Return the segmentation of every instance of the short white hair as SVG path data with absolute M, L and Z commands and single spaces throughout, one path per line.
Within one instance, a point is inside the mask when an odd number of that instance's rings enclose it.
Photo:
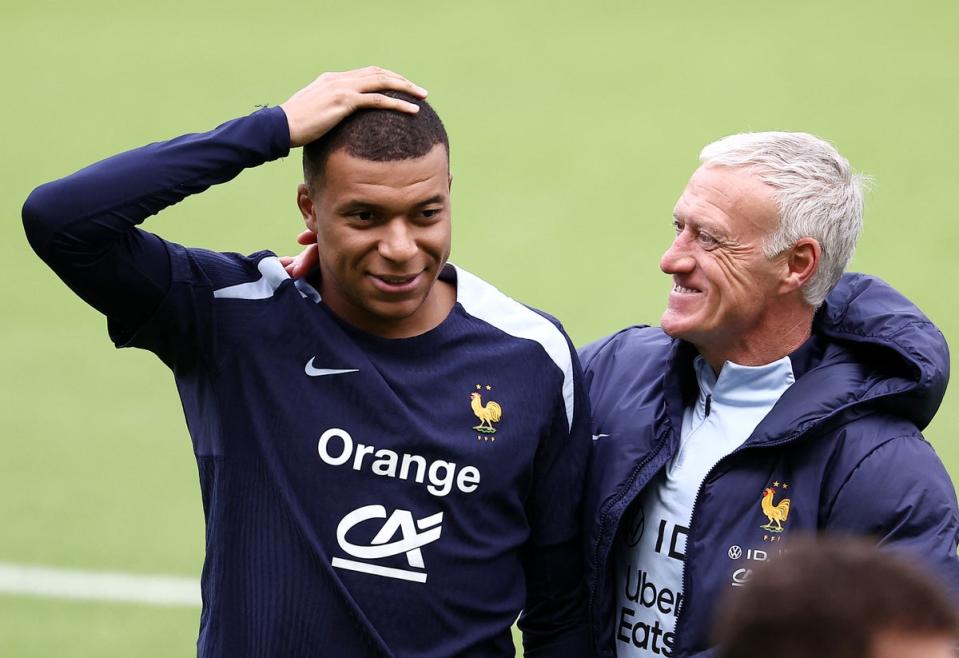
M 768 259 L 788 249 L 801 238 L 810 237 L 819 241 L 822 253 L 818 269 L 803 287 L 803 297 L 814 308 L 820 306 L 840 278 L 851 258 L 862 230 L 863 190 L 869 179 L 852 171 L 849 162 L 828 142 L 810 134 L 791 132 L 758 132 L 732 135 L 709 144 L 700 152 L 700 161 L 707 166 L 724 166 L 746 169 L 775 190 L 779 216 L 779 226 L 764 239 L 763 250 Z

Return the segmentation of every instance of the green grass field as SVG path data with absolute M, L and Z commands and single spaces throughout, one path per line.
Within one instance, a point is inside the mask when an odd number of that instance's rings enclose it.
M 959 239 L 954 181 L 959 143 L 959 5 L 953 2 L 775 3 L 766 1 L 653 3 L 451 2 L 282 3 L 89 0 L 0 4 L 0 67 L 4 90 L 0 189 L 3 320 L 0 327 L 3 373 L 0 383 L 0 562 L 198 577 L 202 557 L 203 529 L 195 466 L 172 379 L 154 356 L 112 349 L 101 317 L 81 304 L 31 253 L 21 231 L 19 208 L 33 186 L 128 147 L 212 126 L 266 103 L 278 104 L 319 73 L 375 63 L 398 70 L 427 88 L 451 135 L 454 181 L 454 262 L 484 276 L 515 297 L 558 315 L 579 344 L 634 323 L 657 321 L 669 283 L 657 263 L 671 237 L 670 212 L 705 143 L 733 131 L 774 129 L 805 130 L 825 136 L 878 183 L 867 199 L 866 230 L 852 268 L 881 275 L 908 295 L 959 345 L 959 305 L 949 288 L 959 274 L 954 256 Z M 84 603 L 0 595 L 0 655 L 19 658 L 57 656 L 179 656 L 193 653 L 199 609 Z M 183 203 L 150 222 L 149 229 L 186 244 L 244 252 L 265 248 L 291 253 L 300 222 L 294 203 L 298 156 L 248 172 L 234 182 Z M 959 475 L 959 399 L 953 386 L 927 434 L 955 477 Z

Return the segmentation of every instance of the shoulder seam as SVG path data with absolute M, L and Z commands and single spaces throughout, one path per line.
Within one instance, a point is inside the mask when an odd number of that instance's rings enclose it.
M 575 380 L 573 363 L 576 358 L 575 350 L 562 328 L 547 316 L 524 305 L 498 290 L 495 286 L 454 265 L 457 273 L 457 301 L 467 314 L 508 335 L 538 344 L 562 374 L 562 395 L 566 411 L 568 427 L 572 427 L 575 408 Z M 512 314 L 506 312 L 501 316 L 493 315 L 499 305 L 521 312 Z

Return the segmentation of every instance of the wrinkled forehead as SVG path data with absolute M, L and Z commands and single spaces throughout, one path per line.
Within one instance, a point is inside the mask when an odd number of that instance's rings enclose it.
M 678 218 L 688 221 L 721 222 L 728 225 L 741 225 L 750 226 L 765 234 L 778 226 L 778 206 L 773 188 L 765 183 L 755 174 L 745 169 L 713 165 L 702 165 L 694 172 L 676 204 L 674 212 Z

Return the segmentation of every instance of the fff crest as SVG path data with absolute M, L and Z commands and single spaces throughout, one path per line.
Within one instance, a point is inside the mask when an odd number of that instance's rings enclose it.
M 497 430 L 493 424 L 500 422 L 503 414 L 503 410 L 500 404 L 493 400 L 483 401 L 483 391 L 490 395 L 493 386 L 477 384 L 474 391 L 470 393 L 470 407 L 475 417 L 479 420 L 479 424 L 472 428 L 478 433 L 477 440 L 488 441 L 495 441 L 495 434 Z
M 762 513 L 767 519 L 767 523 L 759 527 L 772 535 L 771 541 L 777 541 L 778 537 L 784 530 L 783 524 L 787 522 L 790 512 L 791 498 L 782 497 L 777 503 L 775 498 L 780 487 L 785 490 L 789 488 L 789 483 L 776 481 L 772 486 L 768 486 L 763 490 L 760 501 Z M 763 539 L 770 538 L 767 534 Z

